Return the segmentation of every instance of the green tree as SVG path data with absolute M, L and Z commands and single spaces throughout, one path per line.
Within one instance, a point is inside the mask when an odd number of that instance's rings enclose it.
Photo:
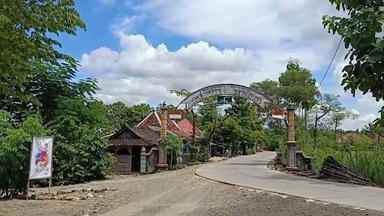
M 168 134 L 160 141 L 162 145 L 164 145 L 168 155 L 170 155 L 170 168 L 173 169 L 173 155 L 175 154 L 177 158 L 181 153 L 181 151 L 183 144 L 183 142 L 181 138 L 173 134 Z
M 339 110 L 334 110 L 330 115 L 330 124 L 333 125 L 334 135 L 334 149 L 336 148 L 337 134 L 338 127 L 340 127 L 342 123 L 342 121 L 348 118 L 352 118 L 354 119 L 358 117 L 358 115 L 346 110 L 346 108 L 342 106 L 340 106 Z
M 57 66 L 41 63 L 35 64 L 36 70 L 26 88 L 36 98 L 39 103 L 39 105 L 30 106 L 30 111 L 36 111 L 40 112 L 43 118 L 43 122 L 47 123 L 53 120 L 56 112 L 62 100 L 66 98 L 77 97 L 81 97 L 92 98 L 92 96 L 98 89 L 96 80 L 89 78 L 80 80 L 76 82 L 74 81 L 76 73 L 76 70 L 70 66 L 65 64 Z
M 147 104 L 141 104 L 130 106 L 130 107 L 121 102 L 117 102 L 107 106 L 109 123 L 110 127 L 112 131 L 120 130 L 123 127 L 128 125 L 131 126 L 135 126 L 149 114 L 151 110 L 151 107 Z
M 280 75 L 279 80 L 280 87 L 279 88 L 279 95 L 283 98 L 288 102 L 293 103 L 297 106 L 301 106 L 303 112 L 304 109 L 304 122 L 300 126 L 304 131 L 304 135 L 306 133 L 308 126 L 308 111 L 316 102 L 316 97 L 320 94 L 319 90 L 316 85 L 316 80 L 313 78 L 311 73 L 308 69 L 301 67 L 298 61 L 290 60 L 287 65 L 286 71 Z M 304 139 L 303 144 L 307 143 L 307 136 L 305 135 Z
M 313 148 L 316 149 L 317 145 L 317 143 L 318 127 L 321 119 L 329 114 L 343 110 L 344 108 L 339 100 L 340 95 L 324 94 L 320 99 L 319 97 L 318 103 L 313 107 L 312 111 L 314 116 L 313 129 Z
M 278 90 L 280 96 L 288 101 L 288 102 L 293 103 L 298 106 L 300 105 L 307 110 L 313 106 L 315 102 L 315 96 L 319 95 L 319 91 L 316 85 L 316 80 L 312 76 L 311 72 L 308 69 L 301 67 L 298 61 L 290 60 L 287 65 L 286 71 L 281 74 L 279 78 L 279 84 L 280 86 Z
M 281 108 L 281 97 L 279 97 L 279 82 L 272 80 L 266 79 L 266 80 L 259 82 L 254 82 L 250 84 L 250 88 L 261 92 L 267 97 L 271 100 L 271 101 L 269 109 Z
M 77 28 L 85 29 L 85 25 L 80 18 L 79 13 L 74 9 L 74 0 L 57 1 L 59 0 L 46 1 L 3 0 L 0 4 L 0 75 L 0 108 L 15 112 L 11 109 L 16 104 L 22 103 L 25 106 L 29 104 L 40 104 L 35 96 L 28 88 L 39 68 L 35 65 L 41 64 L 50 65 L 53 67 L 68 67 L 75 71 L 77 64 L 75 59 L 56 50 L 56 48 L 61 46 L 60 42 L 54 39 L 54 35 L 58 36 L 61 32 L 71 35 L 76 35 Z
M 384 84 L 383 74 L 384 68 L 384 30 L 383 26 L 384 20 L 384 2 L 376 0 L 366 0 L 362 1 L 354 0 L 330 0 L 331 4 L 334 4 L 338 10 L 347 11 L 346 16 L 323 16 L 323 25 L 327 27 L 329 32 L 336 33 L 341 36 L 346 48 L 350 49 L 344 58 L 349 58 L 349 63 L 344 67 L 342 84 L 345 90 L 350 90 L 354 96 L 357 89 L 361 90 L 364 94 L 370 91 L 377 100 L 384 99 L 384 92 L 383 88 Z M 384 120 L 384 106 L 381 110 L 381 116 Z M 384 121 L 378 121 L 382 125 Z
M 54 168 L 53 179 L 55 184 L 64 184 L 77 183 L 105 177 L 108 173 L 112 161 L 112 157 L 108 150 L 108 143 L 100 138 L 106 134 L 105 129 L 107 122 L 107 111 L 105 106 L 100 101 L 96 101 L 83 97 L 78 96 L 71 98 L 64 98 L 60 101 L 58 110 L 55 113 L 55 119 L 49 124 L 55 139 L 53 161 L 54 159 Z
M 108 171 L 111 160 L 111 157 L 107 150 L 107 143 L 100 139 L 108 131 L 106 127 L 107 123 L 106 107 L 102 102 L 94 100 L 92 96 L 98 88 L 95 79 L 89 79 L 74 81 L 78 65 L 75 59 L 58 51 L 61 45 L 57 38 L 63 33 L 75 36 L 78 29 L 85 29 L 85 25 L 75 9 L 73 0 L 65 0 L 39 1 L 5 0 L 0 2 L 0 110 L 7 110 L 11 119 L 7 122 L 2 120 L 1 125 L 8 129 L 1 132 L 2 153 L 3 158 L 19 159 L 21 164 L 24 160 L 19 153 L 25 157 L 29 156 L 29 149 L 24 147 L 30 145 L 32 135 L 40 135 L 44 132 L 54 137 L 54 183 L 74 183 L 104 177 Z M 32 128 L 30 132 L 26 128 L 31 119 L 33 115 L 36 123 L 28 128 Z M 20 171 L 20 181 L 27 177 L 24 171 Z M 13 176 L 5 177 L 8 181 L 12 181 Z
M 14 196 L 25 191 L 28 178 L 30 149 L 33 136 L 42 136 L 47 134 L 47 132 L 42 125 L 41 118 L 37 115 L 29 115 L 18 127 L 12 126 L 12 121 L 11 116 L 8 112 L 0 111 L 0 188 L 0 197 L 12 198 Z
M 234 154 L 245 154 L 254 150 L 256 142 L 260 140 L 262 136 L 261 132 L 261 122 L 257 115 L 257 109 L 255 105 L 243 98 L 235 98 L 232 106 L 226 109 L 226 114 L 216 126 L 217 127 L 216 131 L 214 135 L 214 142 L 222 144 L 227 148 L 231 148 Z
M 382 149 L 382 144 L 381 146 L 382 140 L 382 139 L 384 136 L 384 128 L 383 126 L 371 123 L 370 123 L 364 127 L 364 132 L 366 133 L 370 133 L 375 135 L 374 142 L 375 140 L 376 145 L 376 149 Z
M 129 107 L 130 118 L 128 120 L 127 124 L 130 125 L 135 126 L 139 123 L 151 112 L 151 108 L 149 104 L 146 104 L 143 103 L 135 105 Z

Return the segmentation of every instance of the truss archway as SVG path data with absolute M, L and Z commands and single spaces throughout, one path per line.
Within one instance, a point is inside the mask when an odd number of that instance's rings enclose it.
M 197 90 L 190 95 L 182 101 L 180 103 L 177 107 L 180 108 L 184 107 L 188 111 L 192 109 L 193 106 L 200 102 L 205 98 L 212 96 L 225 96 L 242 97 L 254 102 L 264 110 L 270 102 L 270 100 L 260 92 L 245 86 L 236 84 L 217 84 L 213 85 L 207 86 Z

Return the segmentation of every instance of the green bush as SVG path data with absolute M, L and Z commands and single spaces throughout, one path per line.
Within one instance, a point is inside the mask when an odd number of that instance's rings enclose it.
M 198 148 L 194 146 L 191 145 L 190 148 L 189 158 L 190 160 L 190 164 L 198 164 L 198 162 L 206 162 L 209 160 L 210 156 L 208 147 L 203 147 L 199 146 Z
M 53 179 L 55 184 L 66 184 L 79 183 L 96 179 L 102 179 L 109 173 L 112 160 L 112 155 L 108 151 L 108 144 L 104 141 L 100 139 L 100 134 L 96 131 L 84 126 L 78 128 L 72 133 L 72 137 L 69 139 L 58 134 L 56 136 L 54 147 L 53 162 L 54 160 Z
M 365 177 L 371 180 L 373 183 L 384 186 L 384 149 L 377 151 L 355 151 L 347 154 L 343 154 L 340 158 L 341 162 L 353 170 Z
M 346 143 L 345 147 L 340 150 L 335 150 L 331 148 L 319 148 L 314 152 L 313 157 L 312 164 L 316 173 L 319 174 L 324 160 L 326 157 L 331 156 L 347 167 L 359 174 L 369 179 L 374 183 L 378 185 L 384 185 L 384 149 L 380 149 L 375 151 L 371 150 L 354 150 L 358 148 L 355 144 L 351 146 L 351 144 Z
M 167 154 L 167 158 L 169 166 L 170 169 L 174 169 L 173 165 L 177 163 L 177 157 L 182 154 L 181 153 L 183 142 L 181 138 L 173 134 L 167 134 L 160 142 L 163 146 L 164 144 Z
M 79 183 L 96 179 L 102 179 L 109 173 L 111 164 L 113 159 L 112 155 L 108 151 L 108 145 L 105 141 L 101 140 L 102 133 L 101 132 L 106 122 L 106 109 L 101 102 L 87 99 L 82 97 L 73 97 L 71 98 L 62 98 L 59 102 L 59 108 L 55 114 L 55 119 L 50 124 L 55 143 L 54 142 L 53 167 L 53 180 L 54 184 L 68 184 Z
M 285 143 L 280 143 L 278 150 L 278 154 L 280 157 L 280 159 L 283 165 L 286 166 L 288 164 L 287 153 L 287 147 Z
M 198 161 L 203 162 L 208 162 L 209 158 L 210 158 L 209 149 L 206 147 L 201 147 L 198 153 Z
M 246 155 L 251 155 L 255 153 L 254 148 L 247 148 L 245 152 Z
M 33 136 L 40 135 L 38 136 L 46 135 L 46 132 L 42 126 L 40 117 L 36 115 L 29 116 L 18 126 L 12 126 L 10 114 L 4 111 L 0 111 L 0 186 L 0 197 L 11 198 L 17 194 L 25 191 L 28 178 L 28 174 L 30 150 Z
M 274 151 L 280 148 L 280 146 L 285 144 L 285 132 L 280 130 L 276 130 L 266 129 L 262 141 L 263 139 L 263 146 L 268 148 L 269 150 Z

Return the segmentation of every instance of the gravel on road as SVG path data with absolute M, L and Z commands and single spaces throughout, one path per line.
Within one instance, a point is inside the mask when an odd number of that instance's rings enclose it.
M 224 184 L 205 179 L 195 175 L 196 165 L 179 170 L 163 172 L 149 175 L 137 176 L 117 176 L 112 179 L 70 186 L 52 188 L 52 192 L 65 190 L 70 191 L 94 189 L 106 191 L 88 199 L 62 200 L 14 200 L 0 201 L 0 215 L 19 216 L 42 216 L 61 215 L 65 216 L 74 215 L 102 215 L 106 216 L 133 215 L 165 215 L 169 216 L 174 215 L 246 215 L 306 215 L 310 216 L 325 215 L 384 215 L 384 212 L 374 211 L 315 201 L 302 198 L 283 195 L 259 190 Z M 47 189 L 38 189 L 38 193 Z

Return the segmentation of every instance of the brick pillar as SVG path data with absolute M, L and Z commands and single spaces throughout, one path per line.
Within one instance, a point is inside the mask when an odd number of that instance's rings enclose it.
M 160 143 L 159 144 L 159 160 L 157 166 L 158 170 L 163 171 L 161 170 L 166 170 L 168 169 L 167 158 L 167 154 L 164 146 Z M 167 122 L 168 114 L 166 109 L 164 108 L 161 109 L 160 120 L 160 140 L 166 136 L 167 134 Z
M 288 132 L 287 149 L 288 165 L 287 169 L 293 171 L 299 170 L 298 169 L 296 163 L 296 146 L 297 144 L 295 134 L 295 108 L 293 105 L 289 105 L 287 109 L 288 113 Z
M 160 139 L 164 138 L 167 134 L 167 111 L 164 109 L 161 110 L 160 121 Z

